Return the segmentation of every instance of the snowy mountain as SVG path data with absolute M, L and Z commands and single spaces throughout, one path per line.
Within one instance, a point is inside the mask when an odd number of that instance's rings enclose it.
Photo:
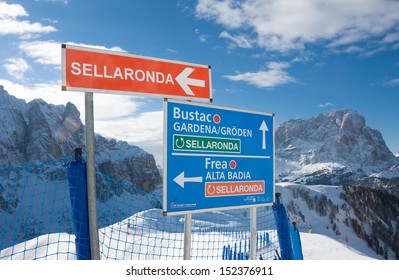
M 0 129 L 0 167 L 20 166 L 57 160 L 72 154 L 75 148 L 85 148 L 84 126 L 81 121 L 79 112 L 74 104 L 69 103 L 65 106 L 48 104 L 42 100 L 34 100 L 28 103 L 11 95 L 0 85 L 0 117 L 2 121 Z M 147 191 L 153 191 L 160 182 L 160 175 L 155 163 L 154 157 L 137 146 L 130 145 L 126 142 L 108 139 L 96 134 L 96 150 L 95 159 L 98 169 L 119 181 Z
M 392 188 L 393 192 L 398 190 L 398 185 L 399 171 L 399 159 L 388 149 L 380 132 L 367 126 L 364 117 L 354 110 L 340 110 L 325 115 L 321 115 L 305 120 L 299 119 L 289 120 L 277 127 L 275 132 L 276 144 L 276 170 L 277 180 L 281 182 L 288 181 L 309 184 L 329 184 L 333 185 L 354 184 L 362 179 L 362 185 Z

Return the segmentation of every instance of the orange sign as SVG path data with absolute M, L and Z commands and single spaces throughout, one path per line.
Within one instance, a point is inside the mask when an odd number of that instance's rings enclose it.
M 265 194 L 265 186 L 264 181 L 237 181 L 233 182 L 231 181 L 226 181 L 224 182 L 207 182 L 205 185 L 205 196 L 208 197 L 232 196 L 240 195 L 244 195 Z
M 62 90 L 127 94 L 150 94 L 155 96 L 185 99 L 200 99 L 209 101 L 212 99 L 211 90 L 211 70 L 209 66 L 133 55 L 122 53 L 68 45 L 62 44 Z

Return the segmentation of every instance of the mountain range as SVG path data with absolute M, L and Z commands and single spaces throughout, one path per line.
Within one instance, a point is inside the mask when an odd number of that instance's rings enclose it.
M 306 120 L 300 119 L 289 120 L 278 126 L 275 132 L 276 150 L 276 174 L 278 182 L 294 182 L 306 184 L 345 185 L 354 185 L 359 184 L 363 186 L 385 188 L 398 195 L 399 160 L 388 148 L 380 132 L 366 125 L 364 117 L 354 110 L 338 110 L 325 115 L 320 115 Z
M 20 166 L 57 160 L 68 156 L 74 153 L 75 148 L 85 148 L 84 126 L 80 118 L 80 114 L 75 105 L 71 103 L 55 106 L 40 99 L 36 99 L 28 103 L 11 95 L 0 85 L 0 117 L 2 121 L 0 128 L 0 167 Z M 96 133 L 95 138 L 95 160 L 98 169 L 116 180 L 146 191 L 153 191 L 161 181 L 160 175 L 153 156 L 137 146 L 131 145 L 124 141 L 118 141 L 114 139 L 107 139 Z
M 382 258 L 399 259 L 399 160 L 388 148 L 380 132 L 368 126 L 363 116 L 354 110 L 340 110 L 323 115 L 319 115 L 309 119 L 298 119 L 288 120 L 275 129 L 276 169 L 277 191 L 283 192 L 290 218 L 298 223 L 299 229 L 304 232 L 309 224 L 320 233 L 344 240 L 347 235 L 355 247 L 361 241 Z M 85 148 L 84 126 L 80 118 L 80 114 L 75 105 L 71 103 L 56 106 L 39 99 L 28 103 L 9 94 L 4 88 L 0 85 L 0 117 L 2 121 L 0 128 L 0 167 L 9 167 L 22 166 L 58 160 L 71 155 L 75 148 Z M 157 193 L 161 188 L 161 177 L 153 156 L 137 146 L 113 139 L 107 139 L 96 133 L 96 152 L 95 157 L 97 169 L 123 185 L 105 193 L 98 191 L 102 207 L 107 203 L 113 203 L 117 200 L 124 200 L 128 206 L 132 203 L 135 189 Z M 34 221 L 34 235 L 21 233 L 20 241 L 49 232 L 70 232 L 71 225 L 65 217 L 65 210 L 61 204 L 59 218 L 60 224 L 50 230 L 39 221 L 39 215 L 21 222 L 26 225 L 30 220 Z M 105 226 L 126 218 L 131 214 L 126 210 L 110 213 L 109 208 L 101 208 L 99 215 L 99 224 Z M 21 227 L 12 211 L 22 205 L 20 194 L 15 193 L 13 203 L 7 205 L 0 203 L 0 217 L 8 217 L 14 222 L 13 227 Z M 6 185 L 0 185 L 0 201 L 10 193 Z M 0 248 L 14 244 L 11 240 L 7 241 Z M 151 202 L 147 203 L 151 207 Z

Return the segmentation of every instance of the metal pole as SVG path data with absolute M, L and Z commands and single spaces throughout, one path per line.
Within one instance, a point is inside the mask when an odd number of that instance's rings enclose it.
M 257 221 L 256 223 L 257 216 L 256 218 L 256 212 L 257 208 L 255 207 L 251 207 L 250 210 L 250 254 L 251 260 L 256 260 L 256 248 L 257 250 L 256 245 L 257 242 L 256 237 L 256 232 L 257 230 L 256 225 Z
M 89 217 L 90 246 L 91 256 L 91 260 L 100 260 L 99 241 L 98 229 L 97 210 L 97 206 L 95 178 L 95 162 L 94 158 L 95 152 L 94 125 L 93 92 L 85 92 L 85 107 L 86 149 L 87 178 L 88 211 Z
M 191 242 L 192 224 L 192 214 L 186 214 L 185 217 L 184 236 L 184 254 L 183 259 L 186 260 L 190 260 L 191 256 Z

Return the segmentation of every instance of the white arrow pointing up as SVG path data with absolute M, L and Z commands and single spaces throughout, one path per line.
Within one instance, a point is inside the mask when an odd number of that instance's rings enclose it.
M 188 96 L 189 95 L 196 96 L 190 88 L 189 85 L 201 87 L 205 87 L 205 81 L 203 80 L 191 78 L 188 77 L 195 69 L 187 67 L 174 79 L 179 83 L 179 84 Z
M 262 131 L 262 149 L 266 149 L 266 131 L 268 131 L 269 130 L 264 120 L 263 121 L 259 129 L 260 130 Z
M 183 188 L 184 188 L 184 184 L 187 182 L 202 182 L 203 180 L 204 179 L 200 176 L 201 177 L 185 177 L 184 174 L 184 170 L 183 172 L 179 174 L 175 179 L 174 177 L 174 182 L 175 182 L 180 186 Z

